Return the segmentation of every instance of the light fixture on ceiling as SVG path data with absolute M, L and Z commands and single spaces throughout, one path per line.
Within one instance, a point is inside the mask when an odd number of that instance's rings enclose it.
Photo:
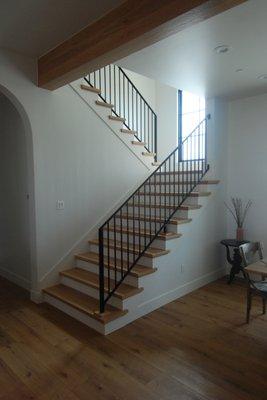
M 263 80 L 267 80 L 267 74 L 265 74 L 258 76 L 258 78 L 256 79 Z
M 214 48 L 214 52 L 218 54 L 224 54 L 229 52 L 232 48 L 230 46 L 226 45 L 222 45 L 218 46 Z
M 245 71 L 243 69 L 243 68 L 239 68 L 234 71 L 238 73 Z

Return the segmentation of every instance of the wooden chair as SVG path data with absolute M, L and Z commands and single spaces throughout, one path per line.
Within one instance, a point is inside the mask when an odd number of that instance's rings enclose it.
M 246 322 L 249 323 L 250 318 L 250 314 L 252 302 L 252 296 L 259 296 L 262 298 L 263 312 L 264 315 L 266 311 L 267 287 L 267 281 L 255 281 L 251 279 L 249 274 L 246 268 L 250 265 L 257 262 L 263 262 L 263 256 L 262 247 L 260 242 L 256 242 L 254 243 L 248 243 L 244 244 L 239 247 L 240 253 L 242 257 L 243 263 L 242 270 L 247 283 L 247 307 Z

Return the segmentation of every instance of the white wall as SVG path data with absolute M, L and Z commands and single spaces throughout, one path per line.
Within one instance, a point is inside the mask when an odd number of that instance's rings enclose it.
M 54 92 L 46 91 L 35 86 L 35 64 L 32 60 L 10 52 L 0 51 L 0 92 L 2 87 L 7 91 L 11 92 L 29 119 L 29 126 L 32 132 L 34 163 L 34 182 L 35 190 L 29 194 L 31 199 L 35 197 L 36 219 L 36 266 L 38 283 L 60 261 L 79 240 L 104 219 L 106 215 L 123 196 L 147 175 L 148 171 L 144 166 L 68 85 Z M 65 210 L 56 210 L 56 200 L 65 200 Z
M 163 84 L 157 81 L 156 84 L 156 107 L 158 118 L 158 160 L 162 161 L 177 147 L 178 143 L 178 91 L 174 88 Z
M 263 95 L 236 100 L 229 103 L 229 141 L 228 184 L 228 200 L 232 197 L 238 196 L 246 200 L 251 199 L 253 203 L 248 215 L 245 225 L 245 238 L 254 241 L 260 240 L 264 243 L 266 253 L 267 245 L 267 216 L 266 212 L 267 198 L 267 187 L 266 183 L 267 179 L 267 94 Z M 231 238 L 235 236 L 235 223 L 229 215 L 228 220 L 228 234 Z
M 4 96 L 0 95 L 0 186 L 1 190 L 0 203 L 0 273 L 6 277 L 12 279 L 19 284 L 26 288 L 30 288 L 30 275 L 31 271 L 30 252 L 29 229 L 29 221 L 28 202 L 27 198 L 28 188 L 26 150 L 26 141 L 23 123 L 18 112 L 9 100 Z
M 157 133 L 158 141 L 157 146 L 158 161 L 163 161 L 174 149 L 178 143 L 178 102 L 177 89 L 161 83 L 161 82 L 149 78 L 124 68 L 125 72 L 157 115 Z

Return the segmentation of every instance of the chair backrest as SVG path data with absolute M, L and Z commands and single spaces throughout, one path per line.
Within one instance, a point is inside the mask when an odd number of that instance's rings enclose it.
M 242 257 L 243 263 L 243 267 L 242 269 L 246 280 L 248 285 L 253 288 L 257 290 L 257 289 L 254 284 L 254 282 L 250 277 L 249 273 L 246 271 L 246 267 L 250 264 L 251 264 L 259 260 L 263 259 L 263 257 L 262 246 L 260 242 L 255 242 L 253 243 L 246 243 L 242 245 L 239 246 L 239 250 Z
M 259 260 L 263 259 L 263 257 L 262 246 L 260 242 L 252 242 L 250 243 L 246 243 L 240 246 L 239 247 L 239 248 L 242 258 L 244 266 L 245 267 Z

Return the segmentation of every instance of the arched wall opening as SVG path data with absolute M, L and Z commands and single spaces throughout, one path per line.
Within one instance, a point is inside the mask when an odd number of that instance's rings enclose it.
M 35 233 L 35 217 L 33 155 L 32 136 L 30 124 L 27 114 L 21 104 L 13 94 L 4 87 L 0 85 L 0 186 L 1 190 L 0 203 L 0 275 L 33 292 L 35 291 L 37 283 L 36 258 Z

